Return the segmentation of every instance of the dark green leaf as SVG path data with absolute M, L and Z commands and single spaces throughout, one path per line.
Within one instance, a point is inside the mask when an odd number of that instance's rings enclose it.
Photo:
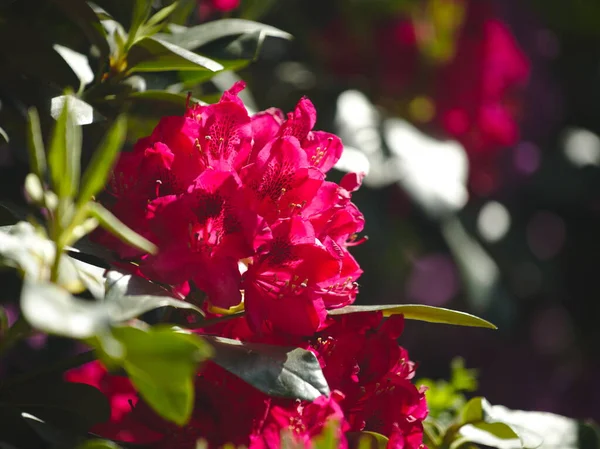
M 271 26 L 247 20 L 231 18 L 205 23 L 171 35 L 161 35 L 162 38 L 180 47 L 190 50 L 194 50 L 218 39 L 239 35 L 245 35 L 257 32 L 264 36 L 271 36 L 286 39 L 290 39 L 293 37 L 288 33 Z
M 216 74 L 212 72 L 186 71 L 181 71 L 177 74 L 182 81 L 170 87 L 170 89 L 177 89 L 177 91 L 185 91 L 201 83 L 212 79 Z M 216 59 L 216 61 L 222 64 L 225 70 L 237 71 L 242 69 L 250 64 L 250 60 L 246 59 L 238 59 L 232 60 Z
M 239 14 L 243 19 L 251 20 L 255 21 L 259 19 L 269 11 L 278 2 L 275 0 L 246 0 L 241 3 Z
M 349 306 L 328 311 L 330 315 L 341 315 L 351 313 L 382 311 L 384 316 L 388 317 L 393 315 L 402 314 L 407 319 L 417 320 L 435 323 L 451 324 L 455 325 L 486 328 L 497 329 L 495 325 L 483 319 L 467 313 L 443 308 L 423 305 L 405 304 L 399 305 L 354 306 Z
M 146 37 L 135 43 L 128 55 L 128 67 L 131 72 L 154 72 L 180 70 L 206 70 L 214 72 L 224 69 L 222 65 L 215 61 L 187 50 L 171 43 L 155 37 Z
M 24 412 L 30 413 L 46 422 L 70 431 L 88 431 L 91 426 L 97 423 L 107 421 L 110 416 L 110 407 L 106 398 L 98 389 L 85 384 L 35 379 L 36 381 L 29 382 L 0 391 L 0 403 L 9 404 Z
M 39 79 L 61 89 L 67 87 L 77 88 L 81 82 L 65 60 L 52 46 L 52 41 L 39 30 L 32 29 L 26 18 L 18 17 L 11 17 L 9 21 L 4 21 L 0 27 L 0 58 L 2 62 L 4 71 L 15 72 L 20 76 L 26 75 L 35 79 Z
M 120 115 L 115 121 L 113 125 L 108 131 L 100 145 L 95 151 L 83 177 L 79 195 L 78 202 L 81 205 L 102 190 L 105 185 L 116 156 L 122 147 L 125 140 L 127 123 L 124 115 Z
M 181 115 L 185 112 L 187 101 L 187 95 L 157 90 L 148 90 L 143 92 L 136 92 L 131 94 L 128 98 L 132 103 L 132 109 L 136 114 L 152 113 L 156 114 L 156 111 L 173 113 L 175 115 Z M 213 73 L 211 72 L 194 72 L 197 73 Z M 195 102 L 199 100 L 191 99 Z
M 111 321 L 107 310 L 103 304 L 84 300 L 74 297 L 66 290 L 54 284 L 43 282 L 35 283 L 31 281 L 25 281 L 22 286 L 20 307 L 25 318 L 32 327 L 48 333 L 80 339 L 89 338 L 104 332 L 109 328 Z
M 156 253 L 157 249 L 154 244 L 138 234 L 123 223 L 109 211 L 98 203 L 92 202 L 89 203 L 90 213 L 97 218 L 103 228 L 126 243 L 142 251 L 152 254 Z
M 320 396 L 329 394 L 329 388 L 317 359 L 312 352 L 299 348 L 292 348 L 259 344 L 245 343 L 229 339 L 217 337 L 206 337 L 216 348 L 214 362 L 241 378 L 261 391 L 271 396 L 312 400 Z
M 184 425 L 189 419 L 193 410 L 194 394 L 194 387 L 193 383 L 199 363 L 210 357 L 212 352 L 210 346 L 201 338 L 193 334 L 178 332 L 169 328 L 152 328 L 147 331 L 130 327 L 122 327 L 113 329 L 115 338 L 124 346 L 126 352 L 125 357 L 120 363 L 126 371 L 138 391 L 144 399 L 161 416 L 180 425 Z
M 87 2 L 75 0 L 52 0 L 70 19 L 80 27 L 90 42 L 98 48 L 101 57 L 106 58 L 110 54 L 105 31 L 93 9 Z
M 28 140 L 29 160 L 31 169 L 39 178 L 43 180 L 46 174 L 46 157 L 38 113 L 35 108 L 30 108 L 28 111 L 28 132 L 27 136 Z

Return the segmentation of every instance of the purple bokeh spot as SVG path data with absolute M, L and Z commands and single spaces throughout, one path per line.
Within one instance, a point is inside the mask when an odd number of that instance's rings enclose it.
M 422 257 L 415 262 L 406 287 L 407 298 L 411 301 L 434 306 L 440 306 L 446 303 L 450 300 L 457 294 L 459 287 L 459 281 L 455 265 L 450 257 L 444 254 L 433 254 Z

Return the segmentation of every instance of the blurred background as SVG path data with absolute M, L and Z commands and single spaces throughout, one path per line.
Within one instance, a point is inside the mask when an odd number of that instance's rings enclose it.
M 419 377 L 447 377 L 452 356 L 464 356 L 467 366 L 480 368 L 480 395 L 512 408 L 549 411 L 575 417 L 600 419 L 600 326 L 600 19 L 600 1 L 439 0 L 260 0 L 236 2 L 214 1 L 201 3 L 198 13 L 200 21 L 222 16 L 251 18 L 294 34 L 294 41 L 268 39 L 258 60 L 239 74 L 247 81 L 257 109 L 275 106 L 289 112 L 304 94 L 318 107 L 318 128 L 340 134 L 347 148 L 335 177 L 347 170 L 367 172 L 363 188 L 354 194 L 354 200 L 365 215 L 367 242 L 353 249 L 363 268 L 359 304 L 420 303 L 459 309 L 483 316 L 500 326 L 498 332 L 410 322 L 401 341 L 419 364 Z
M 197 23 L 224 17 L 239 17 L 267 23 L 293 34 L 293 41 L 267 37 L 256 61 L 236 74 L 224 71 L 211 81 L 211 87 L 193 87 L 193 95 L 212 102 L 239 77 L 249 83 L 243 99 L 255 111 L 275 106 L 289 112 L 303 94 L 312 100 L 318 111 L 317 128 L 339 134 L 347 150 L 330 177 L 337 180 L 347 171 L 366 172 L 363 187 L 354 194 L 354 201 L 365 215 L 368 240 L 353 250 L 365 272 L 360 281 L 359 304 L 418 303 L 446 307 L 477 314 L 499 325 L 498 332 L 408 321 L 401 342 L 419 364 L 418 377 L 447 378 L 452 357 L 464 356 L 467 366 L 480 369 L 480 393 L 494 403 L 518 409 L 547 411 L 600 422 L 600 325 L 600 19 L 600 0 L 199 0 L 190 19 Z M 1 199 L 21 199 L 23 178 L 27 172 L 24 162 L 0 147 Z M 137 129 L 132 119 L 130 133 L 148 134 L 157 118 Z M 13 79 L 0 83 L 0 98 L 10 97 Z M 3 297 L 18 297 L 18 286 L 3 284 Z M 45 345 L 44 337 L 28 341 L 32 352 Z M 39 356 L 52 360 L 52 349 Z M 48 346 L 65 344 L 51 339 Z M 152 89 L 153 78 L 144 79 Z

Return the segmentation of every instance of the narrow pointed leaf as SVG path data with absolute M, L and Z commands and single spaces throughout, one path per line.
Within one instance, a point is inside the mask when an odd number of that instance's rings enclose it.
M 286 39 L 291 39 L 292 35 L 272 26 L 248 20 L 231 18 L 212 22 L 205 23 L 171 35 L 161 35 L 162 38 L 176 45 L 189 50 L 196 49 L 211 42 L 222 38 L 245 34 L 249 34 L 259 32 L 266 36 L 271 36 Z
M 28 119 L 29 117 L 27 134 L 29 155 L 29 161 L 31 166 L 31 170 L 41 179 L 44 179 L 46 172 L 46 157 L 38 113 L 35 108 L 30 108 L 28 111 Z
M 174 1 L 173 3 L 161 9 L 154 14 L 144 25 L 145 28 L 153 26 L 158 24 L 167 18 L 179 7 L 179 1 Z
M 299 348 L 290 348 L 270 345 L 246 343 L 221 337 L 206 337 L 216 348 L 215 355 L 213 361 L 268 395 L 287 398 L 296 398 L 306 400 L 313 400 L 320 396 L 329 394 L 329 387 L 316 357 L 312 352 Z
M 154 244 L 138 234 L 123 223 L 109 211 L 98 203 L 92 202 L 89 205 L 90 211 L 93 216 L 98 219 L 100 225 L 113 235 L 132 246 L 140 250 L 153 254 L 157 252 L 157 248 Z
M 127 124 L 125 116 L 122 115 L 117 118 L 100 145 L 94 153 L 85 173 L 84 174 L 79 196 L 79 204 L 82 204 L 98 193 L 104 186 L 117 154 L 121 148 L 125 140 Z
M 8 135 L 5 130 L 1 127 L 0 128 L 0 137 L 2 137 L 7 144 L 10 140 Z
M 181 47 L 161 39 L 154 37 L 147 37 L 137 41 L 128 54 L 128 64 L 130 72 L 153 72 L 183 70 L 207 70 L 213 72 L 222 70 L 223 66 L 219 63 L 213 60 L 187 50 Z
M 329 311 L 329 315 L 341 315 L 351 313 L 381 311 L 386 318 L 393 315 L 402 314 L 407 319 L 446 324 L 474 327 L 479 327 L 493 329 L 498 329 L 495 325 L 479 317 L 463 312 L 443 308 L 424 305 L 412 304 L 403 304 L 399 305 L 386 305 L 364 306 L 349 306 Z
M 148 18 L 151 12 L 152 6 L 152 2 L 145 0 L 134 0 L 132 20 L 130 26 L 129 30 L 129 34 L 127 42 L 128 47 L 134 43 L 137 39 L 138 35 L 138 31 L 140 28 Z

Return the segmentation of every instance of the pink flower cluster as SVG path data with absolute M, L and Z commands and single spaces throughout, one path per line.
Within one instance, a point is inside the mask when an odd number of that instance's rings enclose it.
M 357 292 L 356 281 L 362 271 L 348 250 L 363 227 L 364 218 L 351 200 L 351 192 L 359 188 L 361 176 L 353 174 L 345 176 L 339 185 L 325 180 L 325 174 L 340 157 L 343 145 L 337 136 L 321 131 L 312 131 L 316 120 L 316 112 L 311 102 L 304 97 L 286 118 L 279 110 L 271 109 L 250 117 L 237 94 L 245 86 L 238 82 L 214 105 L 190 107 L 184 117 L 164 117 L 150 136 L 139 141 L 132 152 L 122 154 L 109 187 L 116 201 L 110 207 L 121 220 L 159 246 L 159 255 L 140 257 L 140 272 L 149 278 L 172 285 L 182 285 L 191 280 L 206 294 L 211 305 L 223 309 L 234 307 L 243 300 L 247 317 L 255 332 L 263 328 L 298 335 L 311 335 L 324 326 L 328 310 L 353 303 Z M 108 237 L 105 242 L 125 257 L 139 256 L 129 247 Z
M 352 25 L 342 22 L 336 17 L 317 39 L 318 48 L 326 62 L 337 75 L 344 78 L 355 78 L 362 83 L 373 79 L 372 90 L 380 95 L 378 101 L 393 109 L 417 96 L 429 96 L 435 107 L 435 116 L 431 119 L 435 130 L 461 141 L 469 156 L 472 189 L 475 193 L 485 195 L 496 189 L 498 181 L 498 151 L 519 142 L 519 121 L 523 100 L 520 92 L 527 82 L 530 74 L 530 62 L 507 25 L 497 15 L 490 0 L 462 0 L 455 3 L 465 9 L 466 16 L 457 36 L 455 54 L 450 60 L 426 65 L 420 54 L 419 39 L 431 35 L 433 25 L 428 22 L 420 24 L 404 13 L 391 17 L 381 17 L 368 23 L 372 29 L 368 34 L 372 40 L 366 43 L 363 35 L 355 35 Z
M 88 382 L 104 391 L 118 411 L 99 432 L 139 442 L 151 438 L 159 448 L 185 449 L 194 447 L 196 440 L 203 437 L 214 449 L 229 442 L 255 449 L 278 449 L 286 432 L 303 447 L 313 448 L 312 439 L 334 420 L 343 449 L 348 445 L 347 433 L 368 430 L 389 437 L 388 449 L 422 448 L 422 422 L 427 413 L 424 392 L 410 383 L 415 367 L 396 340 L 404 329 L 402 316 L 384 320 L 380 312 L 333 316 L 326 312 L 353 303 L 361 269 L 348 250 L 364 227 L 364 217 L 351 201 L 351 193 L 361 185 L 361 175 L 348 174 L 337 184 L 324 178 L 339 158 L 343 147 L 338 136 L 313 130 L 317 113 L 308 98 L 301 99 L 292 114 L 270 109 L 250 116 L 237 94 L 245 85 L 237 82 L 216 104 L 190 106 L 183 117 L 163 117 L 150 137 L 139 140 L 132 153 L 122 153 L 107 189 L 111 194 L 110 209 L 128 225 L 158 245 L 159 254 L 152 256 L 142 254 L 104 233 L 96 237 L 123 258 L 137 260 L 140 274 L 185 292 L 191 282 L 206 294 L 204 306 L 209 314 L 243 304 L 244 316 L 208 327 L 203 332 L 244 341 L 301 347 L 316 354 L 332 393 L 310 402 L 271 398 L 212 362 L 205 363 L 196 380 L 196 404 L 190 424 L 181 429 L 162 420 L 141 401 L 116 399 L 110 373 L 86 379 L 85 368 L 69 372 L 70 380 Z

